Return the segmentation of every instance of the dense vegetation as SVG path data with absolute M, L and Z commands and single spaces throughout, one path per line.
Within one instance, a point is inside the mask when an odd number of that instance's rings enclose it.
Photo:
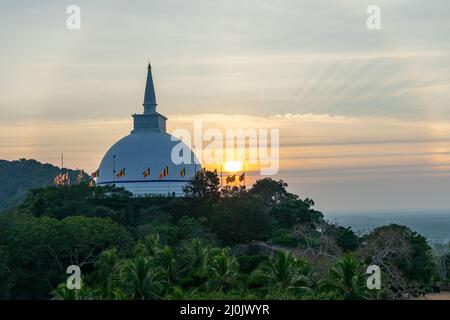
M 0 185 L 0 211 L 12 208 L 19 204 L 26 196 L 29 190 L 33 188 L 43 187 L 51 185 L 56 175 L 61 173 L 61 169 L 50 164 L 43 164 L 35 160 L 19 159 L 21 160 L 12 161 L 0 160 L 0 174 L 2 183 Z M 70 176 L 73 182 L 76 178 L 76 172 L 72 170 L 68 170 Z
M 214 172 L 202 172 L 186 188 L 184 198 L 166 197 L 133 197 L 125 190 L 112 187 L 89 187 L 85 184 L 34 189 L 15 211 L 0 215 L 0 299 L 222 299 L 226 298 L 267 299 L 362 299 L 395 298 L 405 294 L 430 291 L 437 281 L 446 281 L 450 258 L 447 250 L 443 249 L 438 260 L 434 258 L 425 238 L 404 226 L 392 225 L 379 228 L 360 238 L 352 230 L 326 222 L 322 214 L 314 209 L 314 201 L 287 192 L 285 182 L 268 179 L 258 180 L 251 189 L 233 188 L 219 189 L 219 179 Z M 372 264 L 380 265 L 382 272 L 382 290 L 369 290 L 366 285 L 366 267 Z M 74 263 L 82 268 L 82 290 L 69 290 L 66 286 L 66 268 Z

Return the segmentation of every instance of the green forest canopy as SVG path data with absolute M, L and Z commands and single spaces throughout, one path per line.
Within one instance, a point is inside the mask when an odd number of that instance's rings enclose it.
M 331 224 L 324 220 L 322 213 L 314 209 L 314 201 L 287 192 L 287 183 L 266 178 L 258 181 L 250 189 L 238 188 L 219 189 L 217 174 L 208 171 L 198 176 L 185 188 L 186 197 L 155 196 L 134 197 L 127 191 L 110 186 L 93 188 L 84 183 L 67 186 L 50 186 L 31 190 L 17 208 L 0 216 L 0 298 L 7 299 L 218 299 L 228 298 L 267 299 L 362 299 L 395 298 L 405 294 L 425 293 L 448 280 L 443 272 L 439 272 L 438 263 L 424 237 L 403 226 L 392 225 L 379 228 L 360 238 L 350 229 Z M 382 290 L 367 290 L 365 268 L 371 264 L 378 264 L 383 272 Z M 67 265 L 80 265 L 83 276 L 82 290 L 68 290 L 65 285 Z M 441 257 L 450 257 L 447 251 Z

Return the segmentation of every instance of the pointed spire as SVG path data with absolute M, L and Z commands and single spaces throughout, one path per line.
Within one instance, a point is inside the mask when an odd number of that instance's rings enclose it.
M 148 66 L 148 70 L 147 79 L 144 98 L 144 104 L 143 102 L 144 110 L 144 114 L 147 114 L 156 112 L 156 99 L 153 81 L 151 70 L 151 65 L 149 62 Z
M 133 114 L 134 128 L 131 132 L 133 134 L 138 132 L 147 131 L 153 131 L 166 132 L 166 122 L 167 118 L 156 111 L 156 102 L 155 93 L 151 70 L 151 66 L 149 62 L 148 67 L 148 72 L 143 105 L 144 107 L 144 114 Z

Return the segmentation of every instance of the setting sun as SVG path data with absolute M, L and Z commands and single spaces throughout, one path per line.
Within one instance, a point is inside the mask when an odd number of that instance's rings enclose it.
M 243 170 L 242 169 L 242 162 L 238 161 L 227 161 L 224 167 L 225 171 L 231 172 L 235 172 Z

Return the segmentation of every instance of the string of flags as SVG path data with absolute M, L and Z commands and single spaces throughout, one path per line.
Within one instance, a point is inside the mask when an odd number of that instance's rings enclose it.
M 56 185 L 66 185 L 70 184 L 70 180 L 69 173 L 67 172 L 65 173 L 61 173 L 57 175 L 54 179 L 55 186 Z
M 67 171 L 63 173 L 59 173 L 54 179 L 54 184 L 59 186 L 64 185 L 70 185 L 71 183 L 70 174 L 69 176 L 69 171 Z M 85 171 L 83 170 L 77 170 L 76 173 L 76 177 L 75 181 L 77 184 L 81 184 L 87 180 L 88 184 L 91 185 L 94 183 L 93 179 L 87 179 L 87 175 Z M 92 174 L 91 173 L 91 177 L 97 177 L 98 175 L 98 170 Z
M 245 180 L 246 174 L 244 170 L 241 174 L 237 174 L 235 173 L 229 176 L 225 177 L 226 184 L 231 184 L 237 181 L 240 183 L 243 182 L 245 183 Z M 204 176 L 206 172 L 206 168 L 203 168 L 196 173 L 200 176 Z M 217 169 L 213 169 L 215 170 L 213 171 L 215 175 L 218 175 L 218 173 Z
M 169 176 L 169 166 L 165 166 L 159 175 L 159 179 L 163 179 Z M 142 172 L 143 177 L 146 178 L 151 176 L 152 172 L 151 167 L 148 167 L 147 169 Z M 125 176 L 126 174 L 126 169 L 125 167 L 120 170 L 120 171 L 116 173 L 116 178 L 121 178 Z M 184 167 L 182 168 L 181 168 L 179 173 L 181 177 L 185 177 L 186 175 L 186 168 Z M 99 168 L 98 170 L 94 172 L 91 174 L 91 178 L 94 179 L 98 177 L 99 175 Z M 217 170 L 214 171 L 217 173 Z M 84 174 L 84 171 L 81 173 Z
M 159 176 L 159 180 L 160 179 L 166 178 L 169 174 L 169 167 L 167 166 L 160 172 Z M 148 167 L 143 173 L 144 178 L 151 176 L 151 167 Z M 180 175 L 181 177 L 185 177 L 186 175 L 186 169 L 184 166 L 181 170 L 180 168 Z
M 68 185 L 71 183 L 70 178 L 68 170 L 67 172 L 58 174 L 54 179 L 55 185 Z M 238 181 L 239 183 L 245 181 L 245 171 L 240 174 L 235 173 L 225 178 L 226 184 L 231 184 Z M 99 177 L 99 168 L 95 172 L 91 173 L 90 178 L 87 182 L 90 187 L 95 186 L 95 181 L 94 179 Z M 77 184 L 82 183 L 86 175 L 85 170 L 81 170 L 77 172 L 76 180 Z M 169 174 L 169 166 L 165 166 L 159 175 L 159 179 L 165 179 Z M 116 174 L 116 178 L 123 178 L 126 174 L 126 168 L 124 167 Z M 142 172 L 144 178 L 150 177 L 152 173 L 151 166 Z M 179 174 L 182 178 L 186 176 L 186 168 L 184 167 L 180 169 Z M 196 173 L 203 176 L 206 172 L 206 170 L 207 169 L 203 168 Z M 218 170 L 214 169 L 214 174 L 218 175 Z

